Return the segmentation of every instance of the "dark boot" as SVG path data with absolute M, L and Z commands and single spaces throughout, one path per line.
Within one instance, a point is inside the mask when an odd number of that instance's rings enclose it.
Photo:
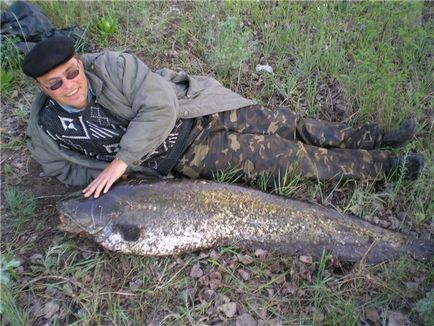
M 416 153 L 412 153 L 402 157 L 396 157 L 391 159 L 391 167 L 390 172 L 398 171 L 396 170 L 400 169 L 404 169 L 404 174 L 405 178 L 415 181 L 421 174 L 424 166 L 424 157 L 420 154 Z
M 414 135 L 416 131 L 416 118 L 412 118 L 401 124 L 401 126 L 391 131 L 384 134 L 381 144 L 381 147 L 399 147 L 403 146 L 409 142 Z

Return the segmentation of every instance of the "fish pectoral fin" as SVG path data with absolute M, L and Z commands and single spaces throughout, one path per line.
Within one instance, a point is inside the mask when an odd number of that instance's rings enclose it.
M 113 225 L 113 232 L 119 233 L 125 241 L 133 242 L 138 240 L 140 237 L 140 229 L 137 225 L 131 224 L 126 224 L 121 223 Z

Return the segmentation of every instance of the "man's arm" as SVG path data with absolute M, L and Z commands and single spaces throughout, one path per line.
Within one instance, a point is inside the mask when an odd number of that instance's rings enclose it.
M 115 53 L 111 52 L 98 59 L 95 65 L 97 73 L 103 73 L 97 71 L 99 65 L 98 60 L 103 61 L 109 79 L 105 78 L 107 86 L 103 90 L 100 100 L 105 100 L 99 102 L 117 115 L 119 110 L 128 110 L 130 122 L 126 131 L 121 140 L 117 157 L 131 167 L 140 166 L 145 156 L 155 150 L 167 137 L 175 125 L 178 115 L 178 100 L 173 85 L 159 75 L 153 72 L 139 59 L 135 56 L 127 53 Z M 117 96 L 121 97 L 123 103 L 127 103 L 124 108 L 110 106 L 110 101 L 106 99 L 114 94 L 107 94 L 115 88 Z
M 126 163 L 119 159 L 115 159 L 82 191 L 85 197 L 89 197 L 94 193 L 94 198 L 98 198 L 101 193 L 107 193 L 115 181 L 116 181 L 121 177 L 126 175 L 125 173 L 128 167 Z
M 129 124 L 126 132 L 122 138 L 119 146 L 119 150 L 114 161 L 105 168 L 83 191 L 86 197 L 93 196 L 97 198 L 101 193 L 106 193 L 111 187 L 126 171 L 129 165 L 133 168 L 140 165 L 147 154 L 153 151 L 165 140 L 175 124 L 177 118 L 178 100 L 172 84 L 159 75 L 154 73 L 141 61 L 135 56 L 125 53 L 115 53 L 111 52 L 96 60 L 102 60 L 97 65 L 99 73 L 104 69 L 111 80 L 107 81 L 111 87 L 115 86 L 122 96 L 129 104 L 130 110 L 134 115 Z M 119 108 L 110 108 L 116 113 Z
M 80 154 L 69 150 L 62 150 L 50 138 L 45 142 L 37 137 L 37 135 L 33 135 L 33 137 L 27 140 L 32 157 L 41 165 L 44 176 L 55 177 L 60 181 L 65 184 L 76 186 L 82 186 L 88 184 L 91 180 L 99 175 L 101 171 L 106 167 L 107 163 L 87 158 Z

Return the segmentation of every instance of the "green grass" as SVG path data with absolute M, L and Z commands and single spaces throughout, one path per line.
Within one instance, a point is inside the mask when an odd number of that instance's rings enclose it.
M 245 63 L 250 59 L 255 49 L 255 45 L 252 40 L 251 32 L 245 28 L 241 18 L 231 16 L 233 17 L 227 17 L 225 21 L 221 22 L 218 26 L 216 32 L 211 31 L 209 38 L 209 47 L 212 49 L 208 57 L 208 61 L 211 67 L 216 73 L 218 79 L 224 79 L 231 75 L 237 76 L 243 65 Z
M 27 191 L 21 192 L 16 190 L 12 188 L 7 188 L 4 193 L 9 213 L 6 220 L 2 218 L 3 223 L 6 222 L 6 224 L 13 227 L 18 231 L 20 231 L 24 224 L 36 213 L 37 201 L 35 197 L 32 192 Z
M 419 19 L 427 4 L 420 2 L 278 2 L 226 0 L 222 2 L 80 1 L 36 1 L 57 28 L 79 25 L 88 31 L 90 50 L 126 50 L 135 53 L 154 69 L 164 67 L 217 77 L 226 86 L 263 104 L 284 105 L 306 116 L 346 122 L 353 125 L 366 122 L 381 122 L 388 131 L 412 115 L 418 119 L 419 125 L 415 140 L 398 154 L 415 150 L 425 154 L 427 166 L 422 177 L 414 183 L 399 178 L 382 180 L 378 183 L 347 181 L 334 182 L 302 182 L 297 176 L 283 175 L 274 182 L 262 174 L 252 185 L 260 189 L 334 206 L 341 211 L 362 216 L 377 216 L 381 210 L 393 216 L 405 211 L 405 223 L 413 230 L 426 232 L 434 215 L 434 161 L 432 122 L 433 95 L 432 26 Z M 327 259 L 309 264 L 302 263 L 297 259 L 268 254 L 256 257 L 254 252 L 229 247 L 179 257 L 145 258 L 103 252 L 88 240 L 71 237 L 47 228 L 35 230 L 34 218 L 44 225 L 56 216 L 40 216 L 34 195 L 5 186 L 2 231 L 2 255 L 26 257 L 26 263 L 9 272 L 13 281 L 2 294 L 2 301 L 10 303 L 10 313 L 1 318 L 21 324 L 41 324 L 46 321 L 31 312 L 34 302 L 57 302 L 60 306 L 58 315 L 49 322 L 60 325 L 123 325 L 159 322 L 163 325 L 182 325 L 209 324 L 220 315 L 225 324 L 235 324 L 238 313 L 247 312 L 255 319 L 280 324 L 305 325 L 356 325 L 363 320 L 365 308 L 378 308 L 380 313 L 395 310 L 407 311 L 414 324 L 432 324 L 432 286 L 434 279 L 431 262 L 423 264 L 408 260 L 374 266 L 366 265 L 336 266 Z M 11 100 L 3 93 L 21 89 L 24 79 L 19 71 L 20 57 L 11 40 L 1 44 L 2 65 L 1 78 L 2 99 Z M 25 139 L 2 131 L 1 150 L 22 151 Z M 240 182 L 237 171 L 222 171 L 213 176 L 220 182 Z M 218 308 L 228 301 L 237 303 L 237 315 L 231 318 L 224 316 Z M 21 102 L 13 113 L 18 119 L 26 119 L 30 104 Z M 258 63 L 272 65 L 275 74 L 256 75 L 255 68 Z M 202 278 L 190 277 L 190 270 L 197 263 L 205 273 Z M 245 253 L 253 258 L 252 264 L 244 264 L 238 257 Z M 7 176 L 15 172 L 4 163 L 1 172 Z M 418 283 L 415 289 L 409 291 L 408 284 Z M 52 232 L 33 241 L 42 232 Z M 19 180 L 25 180 L 25 173 L 21 171 Z M 111 26 L 104 27 L 104 20 L 110 21 Z
M 1 67 L 0 83 L 1 87 L 0 88 L 1 93 L 4 94 L 12 90 L 15 85 L 15 71 L 11 70 L 6 70 L 2 68 Z
M 13 326 L 24 326 L 29 324 L 29 314 L 27 311 L 23 311 L 17 304 L 15 298 L 14 280 L 16 279 L 15 270 L 18 267 L 23 263 L 18 260 L 13 258 L 12 259 L 2 254 L 0 258 L 0 313 L 4 318 L 7 321 Z
M 433 325 L 434 323 L 434 291 L 431 291 L 426 294 L 426 297 L 418 301 L 415 306 L 415 309 L 419 314 L 424 323 L 424 325 Z
M 16 78 L 17 72 L 21 66 L 22 56 L 20 52 L 16 46 L 15 47 L 16 38 L 4 39 L 0 44 L 0 58 L 1 66 L 0 85 L 0 89 L 2 96 L 10 92 L 16 85 Z

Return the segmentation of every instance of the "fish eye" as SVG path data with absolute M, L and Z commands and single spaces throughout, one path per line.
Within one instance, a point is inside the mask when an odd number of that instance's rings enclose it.
M 140 228 L 136 225 L 132 224 L 128 224 L 118 223 L 113 226 L 113 232 L 119 233 L 124 241 L 132 242 L 137 241 L 140 237 Z

